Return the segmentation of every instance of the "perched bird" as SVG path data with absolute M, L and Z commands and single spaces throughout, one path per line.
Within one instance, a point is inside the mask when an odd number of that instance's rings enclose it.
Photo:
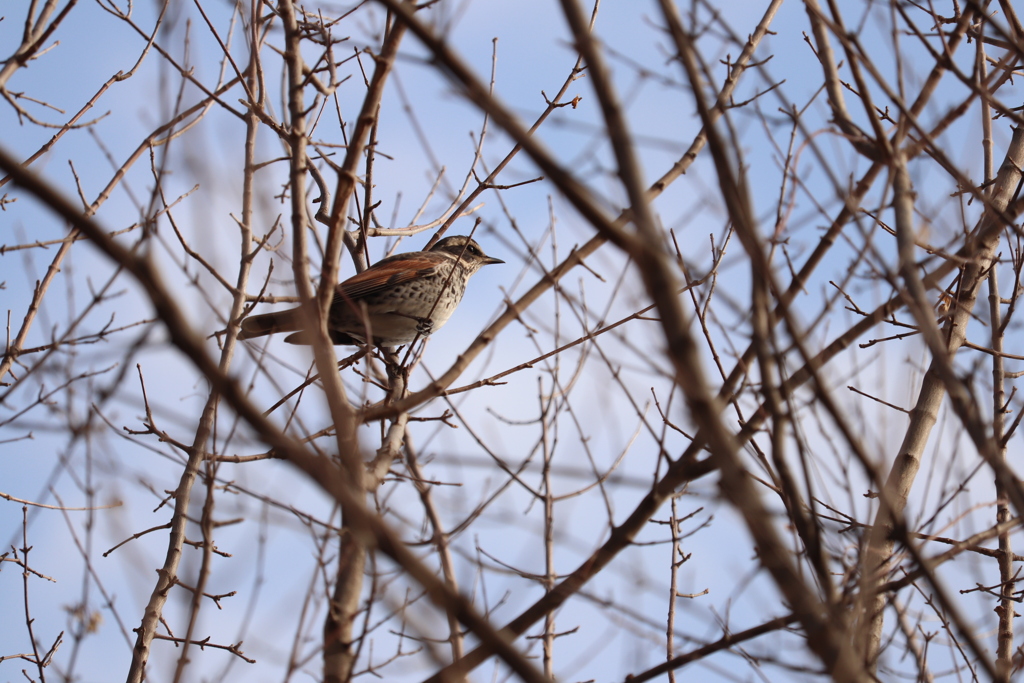
M 426 336 L 443 326 L 462 299 L 469 278 L 484 265 L 505 263 L 499 259 L 487 256 L 472 238 L 465 236 L 451 236 L 438 241 L 430 250 L 397 254 L 383 259 L 365 270 L 338 284 L 329 312 L 328 331 L 334 344 L 359 344 L 367 341 L 368 332 L 376 346 L 392 347 L 410 343 L 418 336 Z M 243 320 L 239 339 L 247 339 L 279 332 L 293 332 L 284 341 L 294 344 L 309 344 L 311 338 L 304 329 L 304 320 L 299 307 L 286 310 L 251 316 Z

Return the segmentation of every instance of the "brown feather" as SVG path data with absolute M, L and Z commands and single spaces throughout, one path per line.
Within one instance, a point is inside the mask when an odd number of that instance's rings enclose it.
M 356 300 L 413 280 L 431 275 L 435 272 L 438 266 L 449 261 L 442 256 L 428 252 L 414 252 L 410 253 L 395 255 L 382 260 L 364 271 L 353 276 L 338 285 L 335 300 Z
M 337 285 L 327 321 L 329 334 L 334 344 L 358 344 L 372 336 L 372 343 L 382 346 L 395 346 L 411 342 L 434 331 L 445 323 L 461 299 L 468 279 L 482 266 L 503 261 L 485 255 L 478 245 L 468 237 L 456 236 L 440 240 L 430 251 L 402 253 L 388 257 Z M 246 339 L 281 332 L 292 332 L 284 341 L 295 344 L 309 344 L 309 335 L 302 329 L 304 321 L 300 307 L 253 316 L 243 320 L 239 338 Z

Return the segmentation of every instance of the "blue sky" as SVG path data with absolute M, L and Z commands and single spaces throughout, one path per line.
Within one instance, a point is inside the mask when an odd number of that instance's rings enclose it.
M 456 526 L 492 496 L 496 499 L 458 540 L 460 586 L 501 623 L 541 594 L 537 584 L 502 567 L 542 573 L 539 503 L 494 464 L 495 455 L 515 467 L 532 457 L 525 479 L 539 487 L 538 451 L 546 440 L 560 469 L 559 494 L 584 485 L 592 457 L 600 470 L 625 453 L 616 484 L 559 502 L 556 571 L 571 571 L 637 503 L 658 464 L 655 395 L 666 407 L 673 392 L 656 322 L 629 322 L 624 343 L 610 335 L 507 378 L 507 383 L 452 397 L 455 429 L 416 421 L 409 430 L 426 461 L 447 523 Z M 5 421 L 42 388 L 52 389 L 68 371 L 113 369 L 58 393 L 56 407 L 37 406 L 0 431 L 5 494 L 55 505 L 55 490 L 66 505 L 101 504 L 123 502 L 115 511 L 29 513 L 33 565 L 56 581 L 34 583 L 31 593 L 40 641 L 67 627 L 63 607 L 82 599 L 82 564 L 68 533 L 96 521 L 88 553 L 132 635 L 167 545 L 164 534 L 150 533 L 103 558 L 102 553 L 131 535 L 165 523 L 170 512 L 159 502 L 178 479 L 182 456 L 151 437 L 129 438 L 122 428 L 140 429 L 144 415 L 139 370 L 159 426 L 188 443 L 208 387 L 156 325 L 137 349 L 144 326 L 102 343 L 55 354 L 30 382 L 1 391 Z M 317 578 L 317 540 L 324 530 L 286 508 L 290 505 L 325 522 L 333 508 L 316 486 L 281 462 L 224 467 L 220 476 L 246 490 L 219 498 L 219 517 L 239 521 L 218 531 L 217 544 L 233 557 L 217 559 L 209 592 L 239 590 L 239 596 L 203 612 L 198 632 L 222 643 L 244 639 L 253 667 L 218 651 L 192 652 L 195 679 L 283 680 L 294 638 L 314 676 L 320 614 L 299 609 Z M 835 189 L 824 170 L 843 184 L 855 181 L 868 165 L 830 132 L 819 67 L 801 33 L 809 31 L 803 6 L 785 3 L 758 55 L 771 61 L 744 77 L 737 102 L 786 81 L 751 107 L 731 111 L 764 238 L 774 231 L 782 160 L 790 130 L 779 106 L 808 107 L 796 146 L 800 182 L 785 228 L 786 246 L 796 264 L 813 247 L 836 207 Z M 423 48 L 408 37 L 383 101 L 374 182 L 377 219 L 386 227 L 405 227 L 427 197 L 442 165 L 447 181 L 426 205 L 422 222 L 438 216 L 467 172 L 482 118 L 426 60 Z M 187 240 L 232 281 L 237 262 L 243 131 L 236 116 L 215 105 L 198 125 L 167 146 L 143 153 L 96 215 L 111 230 L 122 230 L 149 216 L 154 167 L 167 166 L 162 187 Z M 540 265 L 525 262 L 523 240 L 540 246 L 540 262 L 548 269 L 594 233 L 549 183 L 543 182 L 482 195 L 477 236 L 488 252 L 509 262 L 478 273 L 455 317 L 430 340 L 414 388 L 446 369 L 493 316 L 540 278 Z M 558 615 L 559 631 L 580 627 L 580 636 L 562 639 L 555 668 L 562 680 L 614 680 L 662 661 L 657 629 L 632 615 L 608 616 L 595 600 L 612 599 L 657 623 L 663 622 L 669 545 L 632 548 Z M 576 58 L 555 2 L 441 3 L 430 17 L 448 27 L 445 38 L 486 80 L 497 37 L 496 94 L 529 123 L 562 83 Z M 700 130 L 693 101 L 658 24 L 655 4 L 605 2 L 595 30 L 605 44 L 648 183 L 666 171 Z M 760 572 L 745 532 L 710 478 L 696 482 L 679 503 L 700 530 L 685 541 L 679 591 L 709 596 L 679 601 L 678 633 L 713 641 L 724 618 L 735 632 L 782 612 L 776 590 Z M 152 130 L 200 96 L 160 55 L 150 53 L 134 77 L 113 85 L 84 119 L 102 118 L 87 130 L 71 131 L 31 169 L 75 197 L 75 173 L 89 202 Z M 457 382 L 459 387 L 524 362 L 647 303 L 639 279 L 617 251 L 606 246 L 505 332 Z M 7 88 L 47 102 L 65 113 L 24 104 L 36 116 L 60 125 L 117 72 L 131 69 L 145 43 L 141 37 L 93 3 L 82 3 L 54 36 L 55 47 L 12 78 Z M 594 93 L 585 77 L 568 90 L 580 106 L 559 110 L 539 134 L 546 146 L 615 212 L 624 204 Z M 727 219 L 707 151 L 654 207 L 698 277 L 706 272 L 712 238 L 721 249 Z M 229 295 L 181 250 L 165 214 L 151 247 L 155 262 L 198 332 L 208 336 L 221 329 Z M 838 391 L 853 378 L 899 406 L 912 403 L 924 356 L 916 341 L 850 352 L 830 372 Z M 62 332 L 114 273 L 107 261 L 84 243 L 71 251 L 26 344 L 43 345 Z M 728 370 L 746 335 L 750 290 L 742 249 L 734 239 L 722 264 L 710 327 Z M 827 456 L 809 466 L 822 496 L 852 515 L 866 515 L 865 477 L 830 440 L 828 425 L 808 420 L 806 439 Z M 174 4 L 158 41 L 210 88 L 219 80 L 219 48 L 192 4 Z M 266 407 L 303 379 L 310 353 L 275 340 L 267 374 L 257 370 L 259 344 L 242 348 L 232 369 Z M 977 205 L 960 209 L 938 167 L 925 158 L 911 168 L 923 208 L 920 220 L 941 244 L 977 216 Z M 83 680 L 105 680 L 126 670 L 131 648 L 92 585 L 89 604 L 104 614 L 104 626 L 85 641 L 76 667 Z M 55 248 L 9 251 L 0 257 L 0 298 L 15 330 Z M 68 229 L 21 192 L 0 216 L 0 245 L 62 238 Z M 83 332 L 147 320 L 151 310 L 130 279 L 120 275 L 83 325 Z M 892 456 L 906 419 L 839 391 L 881 462 Z M 806 323 L 816 319 L 857 250 L 849 244 L 827 259 L 795 307 Z M 288 208 L 279 197 L 286 167 L 279 161 L 258 174 L 255 231 L 265 233 Z M 420 536 L 423 512 L 409 484 L 393 483 L 380 494 L 388 517 L 409 539 Z M 25 158 L 53 135 L 53 130 L 18 121 L 10 106 L 0 104 L 0 146 Z M 273 260 L 269 294 L 293 296 L 288 229 L 280 251 L 258 256 L 249 290 L 256 291 Z M 981 178 L 975 115 L 946 133 L 941 142 L 972 179 Z M 886 9 L 846 17 L 892 78 Z M 974 461 L 943 449 L 930 487 L 913 503 L 922 516 Z M 337 53 L 369 46 L 384 14 L 375 6 L 335 32 L 352 37 Z M 748 680 L 757 668 L 733 653 L 701 665 L 700 680 Z M 740 50 L 712 30 L 701 41 L 705 61 L 718 81 Z M 761 3 L 735 2 L 717 8 L 738 36 L 747 36 L 763 12 Z M 217 439 L 230 455 L 261 451 L 235 423 L 225 408 Z M 903 36 L 904 78 L 912 86 L 931 68 L 922 52 Z M 364 86 L 354 68 L 338 93 L 346 121 L 356 116 Z M 310 394 L 297 409 L 305 428 L 313 432 L 329 422 L 319 394 Z M 849 285 L 866 309 L 889 293 L 860 270 Z M 21 544 L 21 507 L 0 504 L 0 528 L 9 544 Z M 95 405 L 112 426 L 94 417 L 90 439 L 68 439 L 66 414 L 84 419 Z M 0 605 L 20 610 L 20 577 L 10 569 L 0 575 Z M 489 168 L 509 152 L 510 140 L 492 125 L 483 152 Z M 160 643 L 150 668 L 153 680 L 169 680 L 177 652 Z M 540 175 L 531 162 L 520 156 L 499 180 L 511 185 Z M 953 82 L 941 90 L 927 116 L 931 122 L 964 95 Z M 855 317 L 837 309 L 817 330 L 819 343 L 844 329 Z M 752 643 L 752 652 L 777 655 L 796 640 L 780 634 Z M 256 147 L 263 162 L 283 157 L 282 145 L 265 129 Z M 0 46 L 17 43 L 21 18 L 10 13 L 0 24 Z M 6 619 L 0 641 L 27 646 L 23 623 Z M 319 139 L 340 141 L 331 103 L 317 127 Z M 418 680 L 422 659 L 394 663 L 394 680 Z M 205 6 L 222 37 L 231 22 L 227 3 Z M 183 590 L 168 605 L 168 622 L 183 624 L 188 602 Z M 668 414 L 684 430 L 694 427 L 677 391 Z M 344 379 L 352 396 L 378 396 L 363 379 L 349 372 Z M 873 237 L 879 264 L 895 264 L 894 242 Z M 269 108 L 280 116 L 280 72 L 268 75 Z M 141 2 L 134 9 L 138 26 L 152 27 L 155 5 Z M 990 499 L 988 480 L 976 475 L 973 501 Z M 686 438 L 671 432 L 664 440 L 673 457 L 685 447 Z M 378 425 L 361 433 L 368 454 L 380 443 Z M 242 60 L 246 48 L 236 26 L 231 54 Z M 376 648 L 389 652 L 394 638 L 380 628 Z M 438 617 L 424 606 L 412 619 L 434 625 Z M 640 541 L 664 541 L 664 531 L 652 525 Z M 996 149 L 1005 147 L 1009 127 L 996 124 Z M 438 400 L 416 416 L 437 416 L 447 407 Z M 561 407 L 549 424 L 541 416 L 547 402 Z M 787 680 L 801 674 L 768 665 L 766 670 Z M 944 422 L 943 439 L 960 439 L 954 423 Z M 391 243 L 379 238 L 370 249 L 377 259 Z M 421 248 L 423 235 L 408 239 L 399 250 Z M 196 556 L 182 564 L 187 577 L 196 572 Z M 488 571 L 478 572 L 473 560 L 485 554 Z M 719 382 L 709 350 L 706 375 Z M 237 87 L 224 100 L 239 111 Z M 405 100 L 415 107 L 415 125 L 403 109 Z M 875 193 L 865 207 L 889 201 Z M 18 662 L 0 669 L 13 679 Z M 450 234 L 469 230 L 467 217 Z M 557 249 L 546 231 L 554 221 Z M 388 587 L 401 596 L 401 578 Z

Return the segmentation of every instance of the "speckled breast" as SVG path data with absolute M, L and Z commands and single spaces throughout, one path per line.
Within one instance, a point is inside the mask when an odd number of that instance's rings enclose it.
M 449 278 L 450 268 L 439 268 L 437 273 L 397 285 L 385 290 L 363 298 L 374 338 L 379 343 L 390 346 L 410 343 L 418 336 L 422 337 L 430 334 L 445 324 L 459 303 L 465 291 L 468 275 L 461 262 Z M 351 307 L 336 307 L 332 312 L 331 326 L 361 338 L 365 332 L 365 323 Z

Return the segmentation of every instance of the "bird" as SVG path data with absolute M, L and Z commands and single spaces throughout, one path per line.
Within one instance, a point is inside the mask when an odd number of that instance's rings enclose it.
M 499 259 L 486 255 L 478 243 L 468 236 L 452 236 L 440 240 L 429 250 L 397 254 L 387 257 L 337 285 L 328 316 L 328 333 L 334 345 L 360 345 L 371 339 L 374 346 L 397 347 L 426 336 L 443 326 L 461 301 L 469 278 L 485 265 L 505 263 Z M 312 336 L 304 328 L 305 320 L 300 307 L 252 316 L 242 321 L 239 339 L 249 339 L 279 332 L 293 332 L 283 341 L 293 344 L 310 344 Z

